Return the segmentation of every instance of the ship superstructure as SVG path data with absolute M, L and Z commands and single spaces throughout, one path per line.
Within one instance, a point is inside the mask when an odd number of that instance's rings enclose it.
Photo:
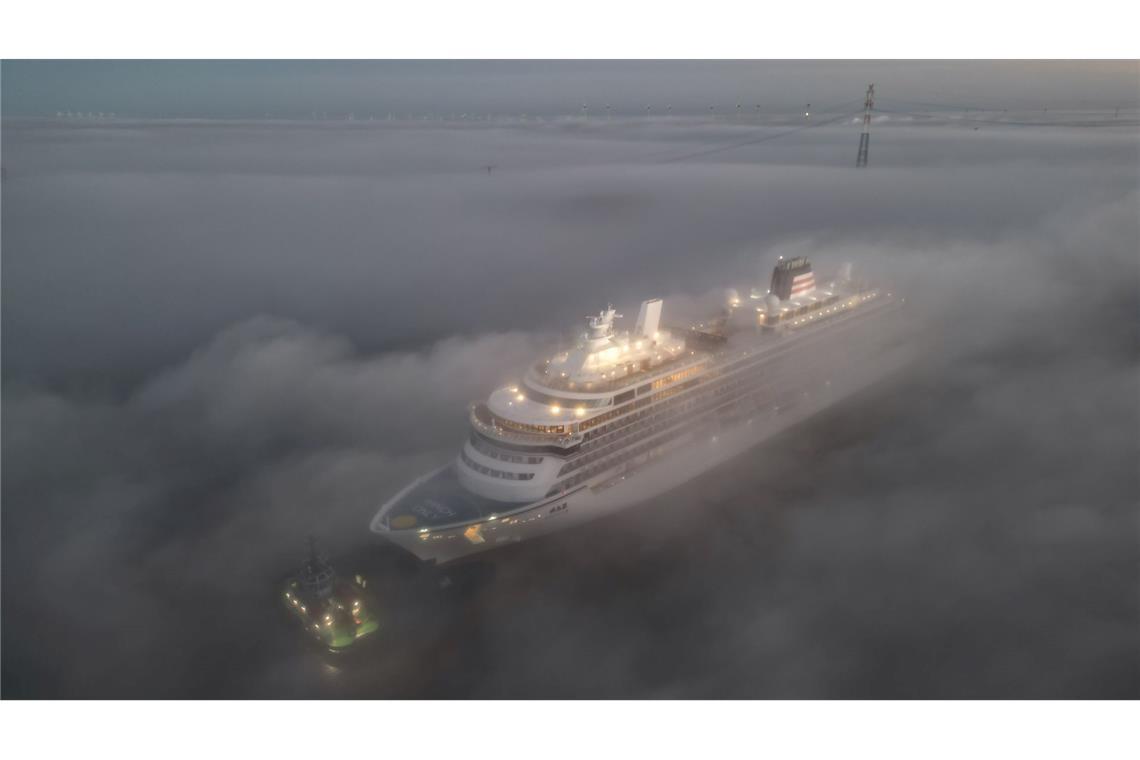
M 506 542 L 518 541 L 606 514 L 670 489 L 870 381 L 885 371 L 883 318 L 902 302 L 895 294 L 852 278 L 849 265 L 819 287 L 809 261 L 803 257 L 778 262 L 768 287 L 743 302 L 733 291 L 723 312 L 704 322 L 678 330 L 662 327 L 663 301 L 655 299 L 643 302 L 633 330 L 617 331 L 613 306 L 587 318 L 586 327 L 571 347 L 530 366 L 518 382 L 499 388 L 470 409 L 470 432 L 455 460 L 413 482 L 381 507 L 371 524 L 372 529 L 424 559 L 446 561 Z

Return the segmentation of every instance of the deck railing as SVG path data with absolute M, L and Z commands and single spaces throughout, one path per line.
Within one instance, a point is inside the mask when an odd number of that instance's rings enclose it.
M 568 447 L 579 443 L 582 439 L 581 434 L 537 433 L 529 433 L 515 430 L 496 424 L 495 417 L 484 403 L 472 404 L 470 416 L 472 426 L 477 430 L 490 436 L 501 440 L 533 445 L 556 445 L 564 447 Z M 565 427 L 569 428 L 572 423 L 567 422 Z
M 544 361 L 536 363 L 531 369 L 531 376 L 538 384 L 547 389 L 581 393 L 608 393 L 636 386 L 650 378 L 668 371 L 676 371 L 703 360 L 703 357 L 694 360 L 694 351 L 682 349 L 682 351 L 652 364 L 648 369 L 637 369 L 633 372 L 616 378 L 585 382 L 574 382 L 550 369 L 548 364 Z

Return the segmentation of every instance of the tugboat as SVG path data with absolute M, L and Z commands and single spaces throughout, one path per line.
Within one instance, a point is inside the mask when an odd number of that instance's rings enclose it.
M 380 626 L 371 597 L 366 593 L 367 580 L 357 573 L 351 580 L 341 579 L 325 554 L 319 551 L 315 537 L 308 538 L 308 557 L 295 574 L 286 581 L 283 591 L 283 602 L 311 635 L 334 652 L 343 651 L 360 639 L 378 630 Z

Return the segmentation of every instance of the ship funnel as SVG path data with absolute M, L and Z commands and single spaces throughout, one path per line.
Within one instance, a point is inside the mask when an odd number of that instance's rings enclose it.
M 642 302 L 639 313 L 634 334 L 652 339 L 658 330 L 663 303 L 662 299 L 658 298 Z
M 793 297 L 810 293 L 815 287 L 814 275 L 809 260 L 805 257 L 797 257 L 788 260 L 781 259 L 774 268 L 771 283 L 770 292 L 782 300 L 787 300 Z

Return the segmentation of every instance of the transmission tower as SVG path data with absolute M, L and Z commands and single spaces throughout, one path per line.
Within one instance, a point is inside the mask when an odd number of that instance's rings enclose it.
M 874 84 L 870 84 L 867 91 L 865 101 L 865 109 L 856 167 L 866 167 L 868 162 L 869 134 L 874 97 Z

